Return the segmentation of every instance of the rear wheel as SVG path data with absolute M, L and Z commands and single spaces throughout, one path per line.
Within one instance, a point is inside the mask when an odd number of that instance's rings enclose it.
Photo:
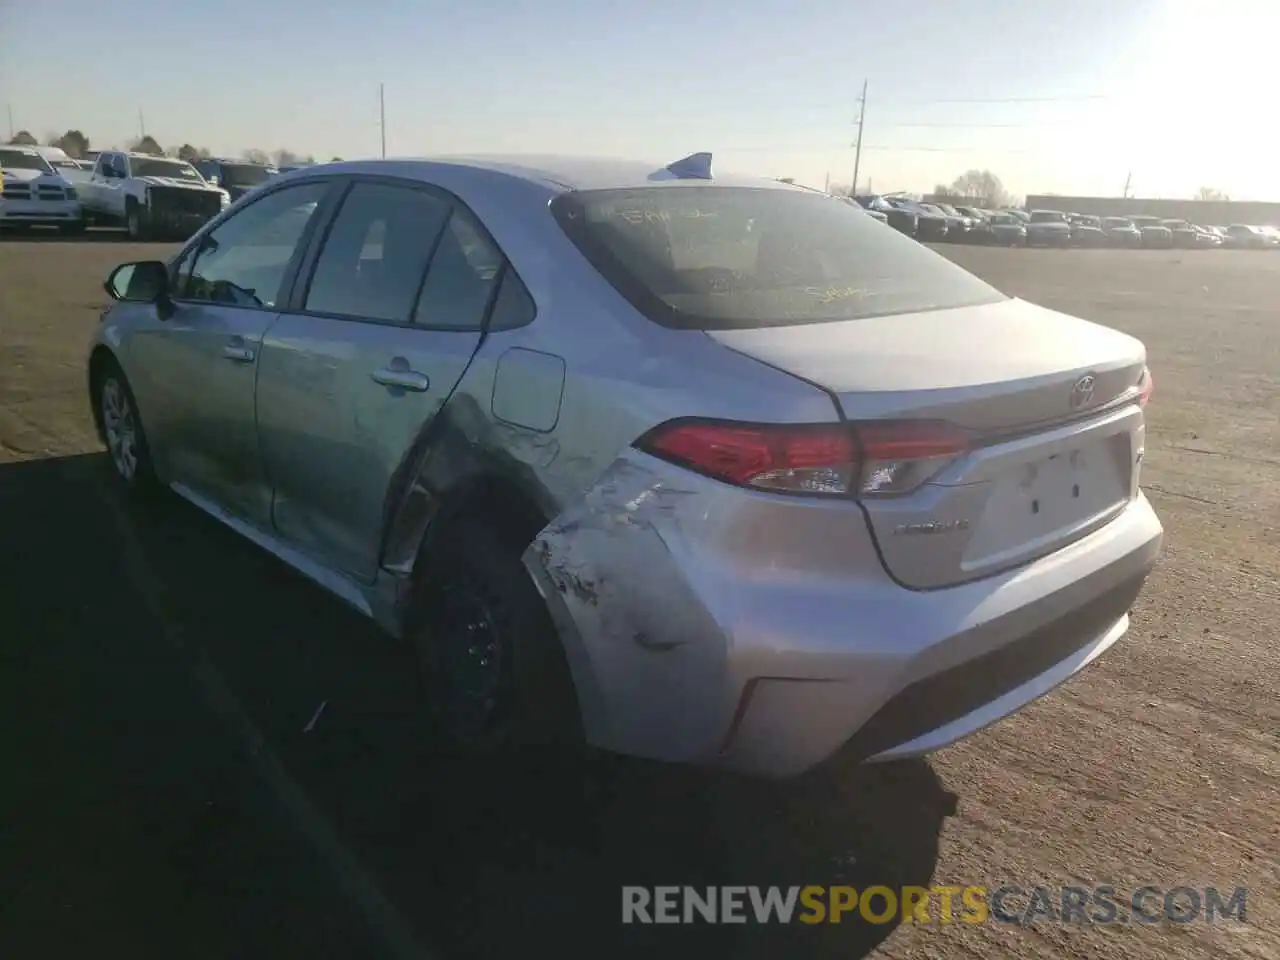
M 418 571 L 406 630 L 419 655 L 430 696 L 429 707 L 442 742 L 448 750 L 465 754 L 487 754 L 531 747 L 551 748 L 572 755 L 581 747 L 581 731 L 576 696 L 561 644 L 543 601 L 521 561 L 519 546 L 504 543 L 500 535 L 481 523 L 467 520 L 451 523 L 430 550 Z

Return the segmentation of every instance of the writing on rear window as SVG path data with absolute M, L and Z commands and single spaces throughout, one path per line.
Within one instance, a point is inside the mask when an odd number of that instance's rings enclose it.
M 666 326 L 697 329 L 733 329 L 833 321 L 972 305 L 1005 299 L 998 291 L 910 238 L 882 230 L 859 208 L 823 194 L 765 188 L 679 185 L 619 190 L 570 192 L 557 197 L 551 209 L 561 227 L 593 266 L 647 317 Z

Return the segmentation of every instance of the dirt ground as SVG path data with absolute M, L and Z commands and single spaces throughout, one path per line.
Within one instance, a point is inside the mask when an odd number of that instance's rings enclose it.
M 1246 252 L 1033 251 L 943 247 L 945 253 L 1009 293 L 1126 330 L 1146 341 L 1155 378 L 1143 484 L 1167 527 L 1166 551 L 1135 611 L 1131 634 L 1080 677 L 1015 717 L 924 762 L 858 769 L 838 764 L 780 785 L 639 763 L 606 764 L 584 780 L 549 777 L 541 770 L 447 770 L 419 743 L 420 693 L 407 654 L 271 559 L 180 504 L 130 512 L 111 493 L 87 408 L 83 362 L 86 342 L 106 301 L 100 283 L 116 262 L 165 255 L 172 247 L 127 245 L 94 233 L 84 242 L 0 241 L 0 721 L 0 760 L 11 773 L 0 801 L 0 950 L 6 956 L 352 957 L 505 957 L 548 946 L 570 956 L 829 957 L 1280 957 L 1280 368 L 1280 256 Z M 1249 888 L 1245 922 L 1141 925 L 907 923 L 769 927 L 622 927 L 621 884 L 1081 885 L 1089 886 Z

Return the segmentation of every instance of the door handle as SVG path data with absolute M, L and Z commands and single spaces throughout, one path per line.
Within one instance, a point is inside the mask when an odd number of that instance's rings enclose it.
M 385 386 L 398 388 L 415 392 L 424 392 L 428 390 L 430 381 L 426 375 L 411 369 L 406 359 L 402 357 L 396 357 L 385 366 L 373 372 L 370 377 L 376 382 Z
M 251 348 L 233 343 L 224 347 L 222 351 L 224 358 L 238 362 L 252 362 L 255 357 L 255 352 Z

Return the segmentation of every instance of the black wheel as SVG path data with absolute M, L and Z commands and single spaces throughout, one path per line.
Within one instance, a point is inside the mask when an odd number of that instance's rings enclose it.
M 124 374 L 114 361 L 106 361 L 94 377 L 96 412 L 114 474 L 119 482 L 133 495 L 148 496 L 159 490 L 160 485 L 155 473 L 137 404 Z
M 560 641 L 543 601 L 520 558 L 520 547 L 504 543 L 499 535 L 479 522 L 457 521 L 442 532 L 420 564 L 406 626 L 423 668 L 432 715 L 444 748 L 469 755 L 539 746 L 576 755 L 581 745 L 581 725 L 576 695 Z
M 148 239 L 149 231 L 144 210 L 136 202 L 128 201 L 126 208 L 126 231 L 130 241 L 141 242 Z

